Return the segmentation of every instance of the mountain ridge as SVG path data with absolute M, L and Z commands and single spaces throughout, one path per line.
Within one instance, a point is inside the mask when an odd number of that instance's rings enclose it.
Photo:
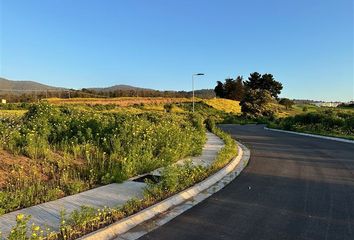
M 64 88 L 51 86 L 40 83 L 34 81 L 24 80 L 11 80 L 4 78 L 0 78 L 0 90 L 5 91 L 26 91 L 31 90 L 36 91 L 55 90 L 61 90 L 66 88 Z
M 138 87 L 133 86 L 124 84 L 119 84 L 108 87 L 101 87 L 85 88 L 89 90 L 90 90 L 106 92 L 112 91 L 123 90 L 136 90 L 141 91 L 145 90 L 148 91 L 152 91 L 155 89 L 151 89 Z

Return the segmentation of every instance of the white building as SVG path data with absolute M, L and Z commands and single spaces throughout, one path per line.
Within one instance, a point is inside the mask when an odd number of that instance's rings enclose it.
M 6 104 L 6 99 L 1 99 L 1 103 L 4 104 Z
M 342 103 L 340 102 L 317 102 L 313 103 L 313 104 L 319 107 L 336 107 L 340 104 Z

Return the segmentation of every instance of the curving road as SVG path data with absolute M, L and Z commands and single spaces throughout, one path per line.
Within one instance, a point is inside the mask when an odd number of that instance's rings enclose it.
M 250 162 L 241 175 L 226 187 L 209 198 L 163 226 L 143 236 L 141 240 L 153 239 L 166 240 L 179 239 L 197 240 L 204 239 L 228 239 L 232 240 L 267 239 L 316 239 L 323 240 L 327 239 L 354 240 L 354 144 L 339 142 L 264 130 L 261 125 L 223 125 L 222 128 L 230 133 L 250 148 L 251 152 Z

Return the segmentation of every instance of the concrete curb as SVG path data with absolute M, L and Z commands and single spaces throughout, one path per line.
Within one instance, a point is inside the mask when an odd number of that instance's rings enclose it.
M 247 163 L 250 156 L 250 152 L 246 147 L 239 143 L 238 144 L 238 155 L 232 160 L 223 168 L 216 173 L 202 181 L 189 188 L 147 208 L 131 216 L 123 219 L 102 229 L 96 231 L 92 233 L 82 237 L 79 239 L 92 240 L 99 239 L 106 240 L 115 238 L 124 233 L 128 231 L 138 225 L 164 212 L 183 203 L 207 189 L 217 183 L 234 170 L 240 162 L 242 160 L 243 163 Z M 246 164 L 241 168 L 243 169 Z
M 313 134 L 304 133 L 291 131 L 283 130 L 279 129 L 275 129 L 264 127 L 265 130 L 280 132 L 293 134 L 298 135 L 312 137 L 319 138 L 323 139 L 336 141 L 341 142 L 350 143 L 354 144 L 354 140 L 345 139 L 333 137 L 319 135 Z

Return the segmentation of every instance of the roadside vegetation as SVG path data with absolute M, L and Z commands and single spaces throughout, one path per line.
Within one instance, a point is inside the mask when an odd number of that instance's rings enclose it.
M 305 113 L 293 116 L 278 119 L 269 123 L 269 127 L 282 129 L 286 130 L 317 134 L 321 135 L 346 138 L 354 140 L 354 112 L 337 111 L 328 109 L 322 111 L 316 112 Z
M 224 140 L 225 146 L 219 152 L 215 162 L 211 166 L 207 168 L 199 166 L 195 166 L 187 162 L 183 165 L 170 165 L 165 168 L 158 183 L 149 182 L 145 190 L 143 199 L 132 199 L 122 206 L 117 208 L 110 208 L 106 207 L 99 209 L 83 206 L 78 210 L 76 210 L 68 215 L 64 210 L 61 215 L 61 223 L 59 232 L 52 232 L 48 229 L 42 229 L 37 226 L 28 227 L 28 222 L 31 216 L 17 215 L 17 225 L 15 225 L 8 239 L 25 239 L 26 233 L 34 239 L 46 239 L 51 240 L 64 239 L 68 240 L 77 238 L 120 220 L 173 195 L 203 180 L 211 174 L 219 170 L 227 164 L 233 157 L 237 155 L 237 147 L 235 141 L 227 134 L 217 128 L 213 119 L 209 118 L 205 120 L 206 127 Z
M 2 153 L 1 164 L 1 171 L 6 174 L 1 175 L 0 206 L 0 214 L 30 206 L 80 192 L 100 185 L 115 182 L 120 182 L 130 177 L 150 171 L 159 167 L 168 165 L 181 158 L 200 154 L 206 138 L 202 118 L 198 115 L 149 112 L 137 114 L 121 113 L 99 113 L 82 111 L 65 106 L 59 107 L 46 104 L 36 104 L 31 106 L 23 116 L 0 117 L 0 148 Z

